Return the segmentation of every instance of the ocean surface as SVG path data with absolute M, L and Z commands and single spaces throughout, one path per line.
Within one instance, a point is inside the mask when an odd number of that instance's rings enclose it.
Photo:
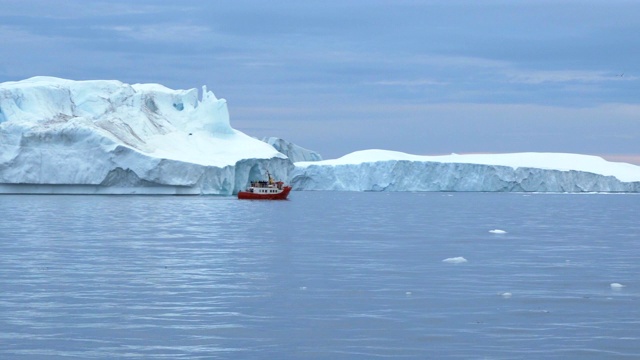
M 467 193 L 379 193 L 293 192 L 288 201 L 240 201 L 229 197 L 121 196 L 0 196 L 0 359 L 377 359 L 640 359 L 640 195 Z

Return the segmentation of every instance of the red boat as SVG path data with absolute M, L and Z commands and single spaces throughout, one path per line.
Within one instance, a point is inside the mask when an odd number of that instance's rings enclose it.
M 252 181 L 250 186 L 244 191 L 238 192 L 238 199 L 263 200 L 285 200 L 291 190 L 291 186 L 285 186 L 283 181 L 274 181 L 269 172 L 267 170 L 267 175 L 268 181 Z

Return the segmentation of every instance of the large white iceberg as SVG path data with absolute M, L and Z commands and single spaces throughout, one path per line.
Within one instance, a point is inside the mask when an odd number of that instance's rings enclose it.
M 624 163 L 609 162 L 599 157 L 586 155 L 557 153 L 472 154 L 468 155 L 422 156 L 393 151 L 377 150 L 366 150 L 352 153 L 338 159 L 315 162 L 297 162 L 291 180 L 294 190 L 375 191 L 487 191 L 510 192 L 640 192 L 640 166 Z
M 217 98 L 203 86 L 201 99 L 197 90 L 172 90 L 157 84 L 125 84 L 118 81 L 75 81 L 49 77 L 35 77 L 28 80 L 0 83 L 0 192 L 37 193 L 110 193 L 179 194 L 216 194 L 229 195 L 244 187 L 250 178 L 260 178 L 267 168 L 277 177 L 286 178 L 292 166 L 289 160 L 271 146 L 231 128 L 226 100 Z

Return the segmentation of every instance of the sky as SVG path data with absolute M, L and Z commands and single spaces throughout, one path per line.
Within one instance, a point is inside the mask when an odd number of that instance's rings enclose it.
M 277 136 L 319 153 L 327 160 L 361 149 L 388 149 L 422 155 L 461 153 L 552 152 L 590 154 L 640 165 L 640 1 L 620 0 L 423 0 L 226 1 L 98 0 L 0 0 L 0 82 L 20 80 L 39 75 L 54 76 L 76 80 L 113 79 L 128 83 L 159 83 L 174 89 L 199 88 L 203 85 L 228 102 L 232 127 L 255 137 Z

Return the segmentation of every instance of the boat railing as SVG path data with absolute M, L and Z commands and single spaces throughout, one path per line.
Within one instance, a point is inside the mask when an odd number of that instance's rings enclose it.
M 251 181 L 251 186 L 254 187 L 261 188 L 265 188 L 272 187 L 272 185 L 270 185 L 268 181 Z
M 276 188 L 282 190 L 284 186 L 284 182 L 282 181 L 274 181 L 270 176 L 269 181 L 265 180 L 255 180 L 250 182 L 250 187 L 259 188 Z

